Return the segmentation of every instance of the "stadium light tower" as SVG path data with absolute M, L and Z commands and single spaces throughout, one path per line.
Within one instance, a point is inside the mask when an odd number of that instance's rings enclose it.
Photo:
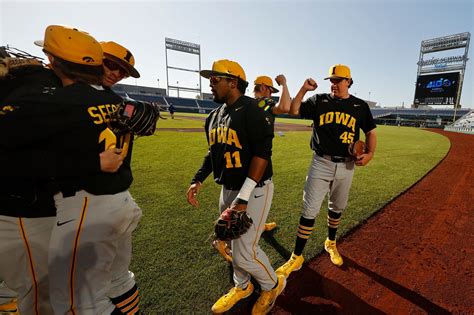
M 167 94 L 169 95 L 170 90 L 177 90 L 179 98 L 179 90 L 187 92 L 199 92 L 202 99 L 202 93 L 201 76 L 198 74 L 201 70 L 201 64 L 200 45 L 192 43 L 174 39 L 169 38 L 165 38 L 165 48 L 166 64 L 167 86 Z M 168 50 L 178 51 L 184 53 L 198 55 L 199 59 L 198 64 L 198 70 L 179 67 L 169 66 L 168 63 Z M 169 85 L 169 69 L 173 70 L 190 72 L 197 73 L 199 82 L 198 88 L 181 86 L 182 87 Z

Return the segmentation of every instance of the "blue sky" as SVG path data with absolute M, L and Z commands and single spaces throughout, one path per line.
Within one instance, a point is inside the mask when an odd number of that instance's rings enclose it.
M 123 83 L 154 86 L 166 87 L 166 76 L 164 38 L 168 37 L 201 44 L 202 69 L 210 68 L 215 59 L 231 59 L 239 62 L 245 69 L 248 81 L 252 82 L 257 75 L 265 74 L 274 77 L 281 72 L 287 76 L 290 92 L 294 96 L 306 77 L 313 77 L 319 84 L 318 92 L 329 92 L 328 82 L 323 80 L 331 64 L 342 63 L 350 65 L 355 83 L 350 92 L 365 99 L 376 101 L 383 106 L 410 105 L 413 100 L 420 45 L 421 40 L 467 31 L 473 33 L 474 1 L 462 0 L 440 1 L 354 1 L 346 0 L 324 1 L 188 1 L 136 1 L 132 2 L 96 1 L 27 2 L 0 0 L 0 42 L 40 55 L 42 51 L 31 43 L 43 37 L 45 27 L 53 23 L 75 26 L 90 33 L 99 40 L 114 40 L 124 45 L 134 53 L 138 69 L 142 76 L 139 80 L 127 79 Z M 473 89 L 473 61 L 468 60 L 461 102 L 464 107 L 474 108 Z M 197 75 L 170 71 L 170 84 L 193 87 L 199 82 Z M 198 58 L 171 51 L 168 56 L 170 65 L 196 68 Z M 203 90 L 209 92 L 208 81 L 202 80 Z M 461 54 L 459 50 L 449 52 L 455 55 Z

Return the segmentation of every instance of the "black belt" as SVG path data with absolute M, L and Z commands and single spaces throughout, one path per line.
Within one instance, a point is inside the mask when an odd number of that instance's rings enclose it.
M 260 188 L 264 186 L 269 183 L 272 179 L 271 176 L 270 178 L 263 180 L 261 180 L 258 184 L 257 182 L 256 188 Z M 236 187 L 230 186 L 223 184 L 225 185 L 223 185 L 226 190 L 240 190 L 241 186 L 240 187 Z
M 318 156 L 322 157 L 327 160 L 337 163 L 348 162 L 352 161 L 352 159 L 351 157 L 347 157 L 333 156 L 320 153 L 322 152 L 315 151 Z
M 74 187 L 62 187 L 58 190 L 62 193 L 64 199 L 65 198 L 72 197 L 76 195 L 76 192 L 81 190 Z

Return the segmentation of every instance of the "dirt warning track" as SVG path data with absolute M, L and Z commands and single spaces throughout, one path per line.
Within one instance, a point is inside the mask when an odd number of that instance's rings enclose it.
M 286 289 L 277 301 L 272 313 L 277 314 L 438 314 L 474 314 L 474 135 L 435 131 L 448 137 L 451 142 L 450 152 L 441 163 L 413 187 L 386 206 L 363 225 L 338 242 L 338 248 L 344 259 L 343 269 L 332 265 L 326 253 L 322 254 L 291 275 Z

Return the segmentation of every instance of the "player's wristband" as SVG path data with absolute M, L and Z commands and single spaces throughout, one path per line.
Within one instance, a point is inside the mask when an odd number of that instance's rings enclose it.
M 257 184 L 255 181 L 248 177 L 247 177 L 240 190 L 239 193 L 236 198 L 246 201 L 248 201 L 250 197 L 250 196 Z

